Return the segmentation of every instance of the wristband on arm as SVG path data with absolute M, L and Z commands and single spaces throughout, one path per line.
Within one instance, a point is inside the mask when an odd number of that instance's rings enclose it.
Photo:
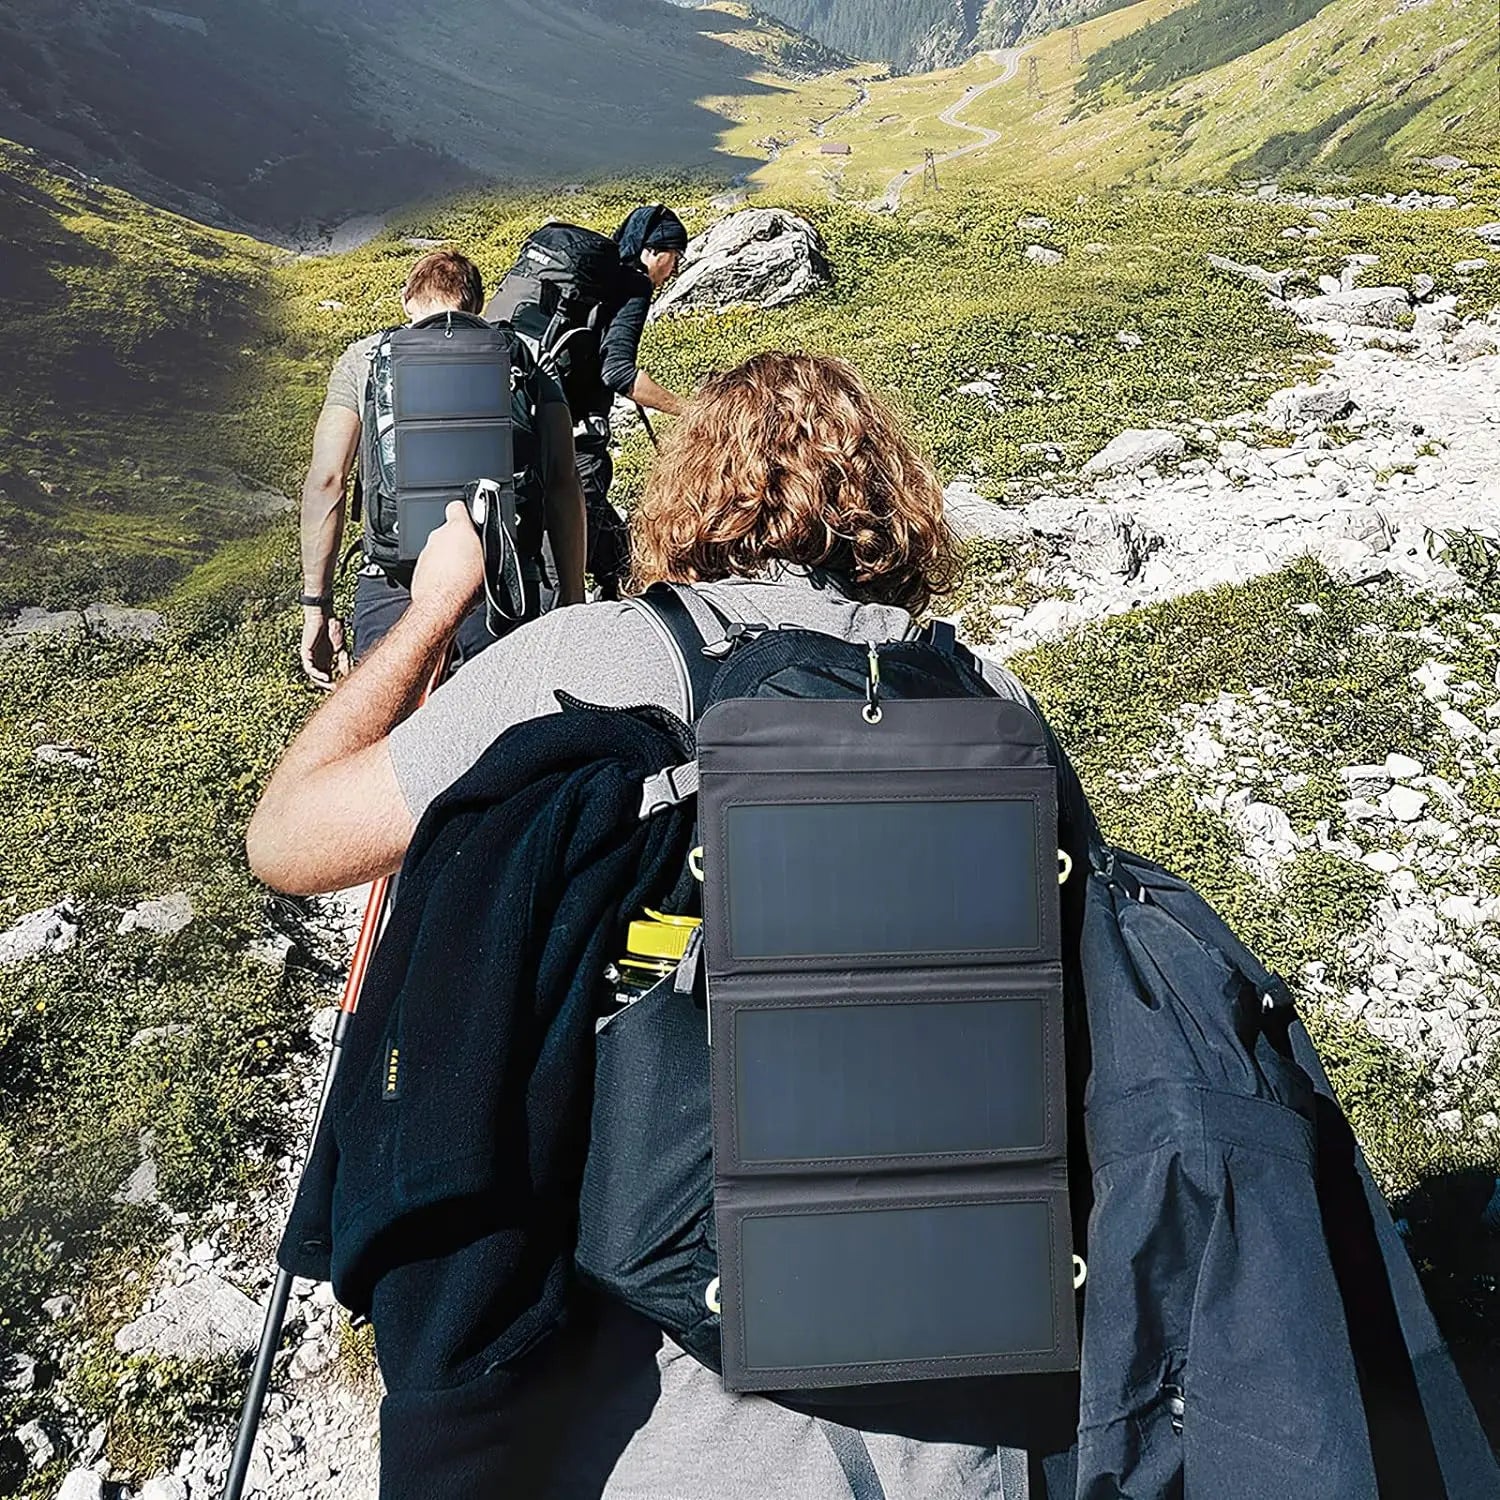
M 333 606 L 333 596 L 331 592 L 320 595 L 301 594 L 299 601 L 302 606 L 308 608 L 321 608 L 327 611 L 331 611 Z

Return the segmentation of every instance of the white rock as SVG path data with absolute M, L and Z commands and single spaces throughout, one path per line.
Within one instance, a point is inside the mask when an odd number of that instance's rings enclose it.
M 1481 738 L 1482 733 L 1478 726 L 1454 708 L 1443 708 L 1439 715 L 1441 721 L 1457 739 Z
M 104 1479 L 95 1469 L 75 1469 L 65 1477 L 56 1495 L 56 1500 L 104 1500 Z
M 1390 329 L 1398 328 L 1410 314 L 1410 298 L 1406 289 L 1398 287 L 1376 287 L 1372 288 L 1351 288 L 1334 294 L 1298 299 L 1290 305 L 1298 318 L 1309 321 Z
M 261 1320 L 259 1309 L 251 1299 L 215 1274 L 205 1273 L 169 1291 L 158 1306 L 117 1331 L 114 1342 L 117 1351 L 124 1354 L 145 1353 L 188 1359 L 205 1359 L 242 1354 L 256 1345 Z
M 138 1493 L 137 1500 L 188 1500 L 188 1489 L 181 1479 L 174 1476 L 164 1475 L 148 1480 Z
M 1448 698 L 1450 693 L 1447 680 L 1452 675 L 1453 667 L 1435 660 L 1429 660 L 1413 673 L 1413 677 L 1430 701 L 1437 702 Z
M 66 745 L 42 744 L 34 752 L 34 762 L 41 767 L 50 767 L 87 773 L 97 769 L 97 758 L 93 752 L 82 747 Z
M 1461 1111 L 1456 1109 L 1440 1112 L 1437 1116 L 1437 1123 L 1444 1131 L 1454 1134 L 1462 1133 L 1465 1125 L 1464 1117 Z
M 1409 823 L 1416 821 L 1421 815 L 1429 800 L 1428 795 L 1412 787 L 1396 786 L 1386 793 L 1380 802 L 1387 815 L 1398 822 Z
M 659 296 L 650 316 L 655 319 L 688 309 L 722 309 L 750 304 L 766 308 L 778 307 L 821 288 L 832 278 L 820 233 L 806 220 L 781 209 L 751 208 L 724 219 L 689 244 L 680 277 Z
M 114 1196 L 114 1201 L 127 1205 L 140 1206 L 160 1203 L 158 1167 L 154 1157 L 147 1155 L 140 1163 Z
M 73 947 L 77 940 L 80 928 L 80 917 L 72 901 L 63 901 L 54 906 L 25 916 L 6 932 L 0 934 L 0 965 L 32 960 L 47 954 L 59 954 Z
M 1382 769 L 1387 777 L 1397 780 L 1405 780 L 1424 774 L 1425 768 L 1421 762 L 1400 753 L 1392 752 L 1387 756 Z
M 1051 247 L 1033 244 L 1026 247 L 1023 253 L 1026 260 L 1034 264 L 1045 266 L 1052 266 L 1062 263 L 1064 256 L 1063 252 Z
M 165 896 L 144 901 L 125 913 L 117 929 L 120 935 L 140 931 L 159 936 L 171 936 L 185 929 L 193 921 L 195 910 L 191 899 L 185 892 L 175 892 Z
M 1117 436 L 1085 464 L 1082 472 L 1087 476 L 1106 476 L 1137 471 L 1153 463 L 1180 459 L 1186 451 L 1186 443 L 1180 435 L 1174 432 L 1156 429 L 1127 429 Z
M 978 494 L 968 482 L 960 480 L 948 485 L 944 491 L 944 515 L 950 528 L 959 539 L 965 541 L 981 538 L 1018 543 L 1031 540 L 1033 530 L 1016 510 Z
M 25 1423 L 15 1429 L 14 1436 L 24 1450 L 29 1466 L 34 1470 L 42 1469 L 51 1463 L 56 1454 L 55 1445 L 39 1421 L 33 1420 Z

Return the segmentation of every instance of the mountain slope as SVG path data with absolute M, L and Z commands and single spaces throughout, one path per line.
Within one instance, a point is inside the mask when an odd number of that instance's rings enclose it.
M 875 6 L 864 0 L 760 0 L 760 9 L 850 56 L 889 63 L 903 70 L 944 64 L 966 54 L 974 39 L 987 0 L 886 0 Z
M 0 387 L 0 611 L 20 605 L 81 606 L 100 598 L 137 602 L 156 596 L 223 543 L 261 531 L 292 477 L 277 470 L 278 435 L 309 370 L 285 358 L 276 340 L 280 308 L 271 284 L 276 255 L 265 246 L 162 212 L 10 142 L 0 142 L 0 279 L 6 311 L 0 342 L 8 377 Z
M 1016 87 L 997 91 L 965 118 L 1001 131 L 1013 148 L 1006 160 L 1031 179 L 1100 184 L 1135 178 L 1189 186 L 1304 167 L 1325 172 L 1373 171 L 1426 154 L 1450 153 L 1492 165 L 1496 159 L 1496 75 L 1500 52 L 1491 0 L 1458 0 L 1392 9 L 1386 0 L 1291 0 L 1276 7 L 1275 24 L 1286 28 L 1268 36 L 1267 12 L 1237 0 L 1197 0 L 1186 6 L 1150 0 L 1080 27 L 1082 61 L 1072 59 L 1069 36 L 1056 33 L 1031 45 L 1037 79 L 1031 91 Z M 984 156 L 962 168 L 968 174 L 984 170 Z
M 759 8 L 848 55 L 888 63 L 901 72 L 943 67 L 962 61 L 977 49 L 1007 47 L 1024 37 L 1034 36 L 1119 6 L 1127 0 L 886 0 L 876 5 L 867 0 L 760 0 Z
M 211 222 L 291 233 L 306 225 L 389 208 L 472 180 L 563 180 L 632 168 L 718 161 L 719 117 L 698 102 L 706 96 L 752 95 L 764 88 L 750 77 L 767 63 L 759 25 L 748 17 L 691 11 L 653 0 L 437 0 L 422 7 L 380 0 L 174 0 L 171 9 L 125 0 L 10 0 L 0 11 L 0 132 L 150 198 Z

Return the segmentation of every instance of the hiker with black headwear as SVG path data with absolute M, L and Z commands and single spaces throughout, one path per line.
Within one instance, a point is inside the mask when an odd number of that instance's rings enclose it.
M 653 295 L 676 275 L 688 243 L 687 231 L 680 218 L 665 205 L 648 205 L 635 209 L 615 232 L 622 270 L 619 299 L 603 310 L 600 346 L 600 384 L 594 404 L 574 413 L 579 475 L 583 483 L 589 522 L 589 567 L 605 598 L 616 598 L 630 568 L 627 526 L 607 498 L 614 474 L 610 447 L 610 411 L 617 394 L 643 407 L 676 416 L 684 410 L 685 402 L 651 377 L 639 364 L 639 349 Z

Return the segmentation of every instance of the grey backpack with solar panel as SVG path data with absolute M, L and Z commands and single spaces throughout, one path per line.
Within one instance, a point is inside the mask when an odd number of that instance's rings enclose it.
M 744 631 L 726 621 L 723 639 L 707 643 L 677 592 L 660 586 L 636 603 L 674 645 L 689 717 L 697 720 L 697 763 L 655 778 L 643 813 L 697 795 L 704 933 L 670 979 L 598 1024 L 594 1113 L 576 1261 L 584 1276 L 653 1320 L 736 1391 L 755 1391 L 811 1414 L 931 1439 L 1035 1442 L 1050 1420 L 1062 1439 L 1076 1420 L 1075 1208 L 1069 1197 L 1057 772 L 1047 728 L 1025 706 L 996 697 L 949 629 L 871 649 L 803 630 Z
M 363 402 L 360 459 L 360 508 L 364 524 L 363 550 L 367 561 L 396 572 L 411 570 L 432 530 L 443 523 L 447 506 L 479 481 L 490 481 L 516 507 L 522 555 L 532 555 L 540 546 L 540 508 L 517 475 L 528 468 L 534 441 L 534 406 L 526 375 L 533 366 L 511 331 L 464 312 L 445 312 L 381 334 L 372 351 Z

